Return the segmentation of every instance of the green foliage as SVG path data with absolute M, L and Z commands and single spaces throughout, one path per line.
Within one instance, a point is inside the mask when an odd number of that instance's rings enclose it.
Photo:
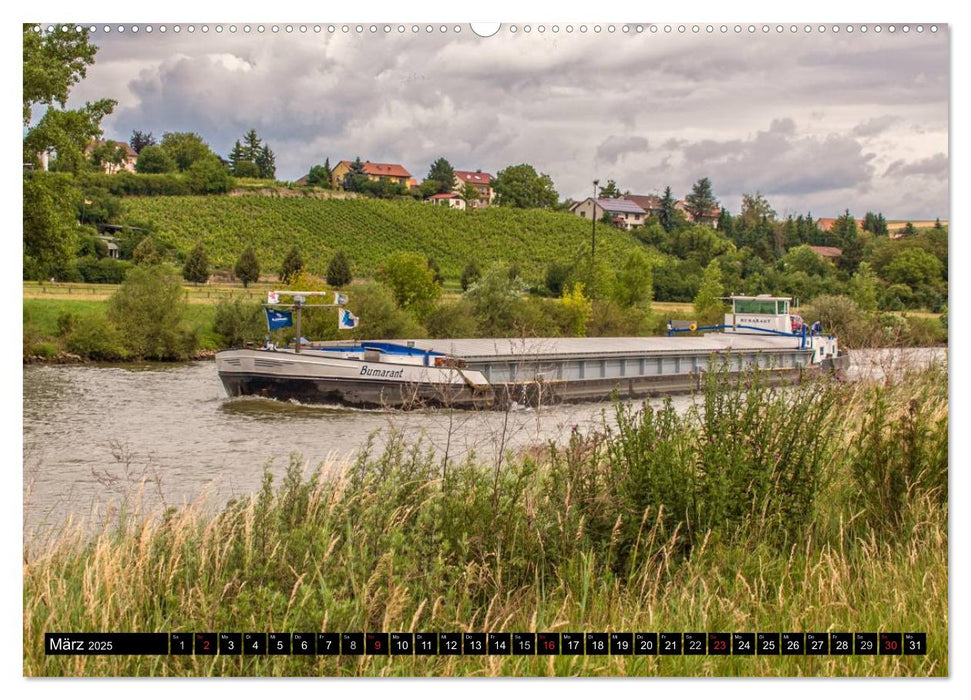
M 942 278 L 942 266 L 939 260 L 933 255 L 919 248 L 910 247 L 901 251 L 884 267 L 883 277 L 892 283 L 905 284 L 912 287 L 924 284 L 933 284 L 939 282 Z
M 184 264 L 182 273 L 185 280 L 202 285 L 208 281 L 210 274 L 210 267 L 207 255 L 203 246 L 199 244 L 191 251 Z
M 849 295 L 864 312 L 875 312 L 877 308 L 879 279 L 869 263 L 863 261 L 854 274 L 849 285 Z
M 328 285 L 338 289 L 345 287 L 351 282 L 352 274 L 349 262 L 347 257 L 343 250 L 338 250 L 330 260 L 327 267 L 326 278 Z
M 135 174 L 125 171 L 111 175 L 91 172 L 79 174 L 75 179 L 85 191 L 102 190 L 116 196 L 184 196 L 193 193 L 185 176 L 172 173 L 154 174 Z
M 348 305 L 354 314 L 360 318 L 360 325 L 352 331 L 354 337 L 359 339 L 380 338 L 419 338 L 425 335 L 421 326 L 410 313 L 398 307 L 392 290 L 380 283 L 372 282 L 360 286 L 355 289 Z M 336 328 L 336 319 L 333 324 Z
M 93 64 L 98 48 L 89 41 L 89 29 L 84 27 L 77 31 L 70 27 L 71 31 L 35 32 L 39 25 L 23 24 L 23 124 L 27 125 L 30 121 L 32 104 L 45 104 L 51 107 L 58 103 L 62 108 L 67 101 L 70 89 L 85 76 L 87 67 Z
M 199 135 L 191 132 L 168 132 L 163 135 L 160 146 L 165 153 L 174 161 L 179 171 L 184 172 L 189 171 L 194 164 L 201 161 L 210 161 L 214 159 L 218 162 L 215 154 Z
M 807 245 L 800 245 L 789 250 L 780 260 L 780 265 L 783 270 L 794 272 L 803 272 L 811 276 L 826 278 L 833 276 L 835 269 L 831 264 L 816 253 Z
M 450 163 L 442 156 L 432 163 L 427 176 L 425 182 L 434 183 L 438 184 L 430 194 L 441 193 L 447 193 L 452 191 L 455 178 L 454 170 Z
M 259 342 L 267 332 L 266 318 L 262 305 L 257 303 L 249 303 L 237 298 L 232 300 L 223 300 L 217 305 L 213 323 L 214 331 L 219 337 L 224 347 L 239 347 L 249 342 Z
M 623 265 L 617 272 L 617 282 L 614 289 L 614 299 L 624 308 L 638 307 L 648 312 L 653 298 L 653 289 L 652 262 L 648 255 L 641 249 L 633 249 L 629 254 Z
M 291 247 L 283 261 L 279 275 L 280 280 L 285 283 L 290 283 L 293 278 L 300 273 L 304 265 L 299 249 L 295 246 Z
M 614 179 L 609 179 L 606 185 L 601 188 L 600 187 L 599 198 L 612 199 L 620 197 L 621 193 Z
M 686 203 L 685 208 L 695 221 L 698 221 L 705 217 L 709 216 L 712 211 L 718 209 L 718 201 L 713 194 L 711 182 L 707 177 L 699 179 L 693 186 L 692 191 L 685 198 Z
M 539 173 L 529 164 L 514 165 L 499 171 L 493 184 L 493 188 L 496 194 L 496 205 L 519 208 L 554 208 L 559 200 L 551 177 L 544 173 Z
M 250 283 L 259 281 L 260 271 L 260 265 L 255 250 L 252 246 L 248 246 L 243 252 L 237 260 L 234 269 L 235 276 L 241 280 L 246 288 Z
M 160 146 L 154 145 L 144 147 L 140 153 L 135 165 L 137 173 L 142 174 L 159 174 L 170 173 L 176 171 L 178 167 L 174 159 L 170 156 L 168 152 Z
M 426 317 L 432 310 L 437 299 L 441 296 L 442 290 L 435 280 L 435 273 L 428 265 L 427 258 L 419 253 L 398 252 L 391 255 L 387 258 L 379 273 L 379 277 L 391 288 L 398 306 L 411 312 L 420 320 Z
M 128 359 L 130 354 L 121 331 L 111 321 L 99 316 L 90 316 L 77 319 L 71 327 L 70 332 L 66 334 L 66 348 L 70 352 L 91 360 L 100 361 L 120 361 Z
M 24 276 L 28 279 L 46 279 L 72 264 L 77 244 L 74 214 L 76 204 L 80 196 L 70 177 L 59 174 L 38 173 L 34 176 L 23 179 L 23 234 Z
M 677 220 L 676 200 L 672 193 L 670 186 L 666 186 L 665 190 L 660 202 L 660 211 L 658 215 L 659 222 L 664 231 L 669 232 L 675 229 L 678 219 Z
M 469 260 L 462 270 L 460 281 L 460 285 L 463 292 L 467 291 L 474 284 L 481 278 L 481 271 L 478 264 L 475 260 Z
M 198 341 L 195 333 L 185 328 L 183 323 L 187 306 L 180 278 L 168 269 L 158 265 L 150 266 L 135 266 L 129 272 L 124 283 L 109 301 L 108 318 L 123 334 L 123 344 L 134 357 L 162 360 L 184 359 L 195 351 Z
M 484 337 L 504 337 L 517 335 L 517 324 L 522 308 L 522 284 L 510 278 L 507 265 L 495 262 L 484 275 L 465 292 L 464 297 L 471 304 L 478 327 L 480 335 Z
M 724 291 L 721 268 L 717 260 L 713 260 L 705 269 L 698 292 L 693 301 L 695 311 L 699 325 L 714 325 L 722 322 L 726 304 L 718 297 L 724 296 Z
M 145 236 L 134 249 L 132 259 L 135 265 L 148 266 L 159 265 L 162 261 L 162 254 L 153 236 Z
M 331 178 L 331 171 L 328 160 L 324 165 L 315 165 L 310 168 L 307 179 L 307 184 L 311 186 L 331 189 L 332 185 Z
M 424 321 L 424 325 L 430 338 L 467 338 L 476 337 L 478 330 L 474 315 L 474 309 L 469 301 L 465 299 L 456 299 L 454 300 L 444 300 L 439 303 Z
M 562 295 L 572 274 L 571 266 L 562 262 L 554 261 L 548 265 L 544 282 L 547 292 L 552 295 L 557 297 Z M 463 285 L 463 290 L 465 289 L 465 285 Z
M 131 266 L 129 262 L 106 257 L 100 258 L 93 256 L 85 256 L 78 259 L 76 265 L 79 275 L 84 282 L 103 284 L 119 284 L 124 281 L 125 276 Z
M 187 172 L 187 181 L 192 191 L 197 194 L 221 194 L 229 191 L 234 185 L 234 180 L 227 170 L 216 157 L 199 159 L 190 166 Z

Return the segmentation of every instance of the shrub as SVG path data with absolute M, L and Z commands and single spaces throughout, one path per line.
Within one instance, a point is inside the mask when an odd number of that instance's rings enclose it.
M 157 265 L 132 267 L 120 289 L 109 299 L 108 318 L 122 331 L 124 345 L 134 357 L 163 360 L 184 359 L 194 352 L 198 343 L 198 334 L 185 328 L 183 323 L 187 306 L 180 278 L 168 269 Z
M 388 257 L 380 271 L 379 276 L 391 289 L 398 306 L 411 312 L 419 320 L 424 319 L 434 308 L 435 303 L 441 295 L 442 289 L 435 281 L 434 271 L 430 268 L 426 257 L 418 253 L 397 252 Z
M 57 319 L 58 337 L 65 337 L 71 334 L 76 329 L 79 320 L 79 316 L 73 312 L 64 311 L 59 314 Z
M 467 338 L 476 336 L 477 329 L 471 304 L 464 299 L 446 300 L 438 304 L 425 320 L 424 325 L 430 338 Z
M 294 246 L 287 253 L 283 261 L 279 275 L 280 280 L 285 283 L 289 283 L 303 268 L 304 264 L 298 248 Z
M 210 267 L 207 255 L 202 245 L 198 244 L 192 250 L 187 258 L 183 267 L 183 278 L 188 281 L 200 284 L 208 282 L 210 274 Z
M 68 351 L 92 360 L 103 361 L 117 361 L 129 358 L 129 353 L 125 346 L 122 334 L 117 327 L 108 320 L 99 316 L 89 316 L 78 319 L 76 325 L 66 339 L 66 346 Z
M 59 349 L 56 344 L 49 342 L 42 342 L 32 346 L 30 354 L 41 357 L 45 359 L 50 359 L 54 357 L 59 353 Z
M 105 257 L 100 259 L 89 256 L 78 258 L 77 265 L 78 273 L 84 282 L 104 284 L 120 284 L 124 280 L 127 270 L 131 267 L 131 263 L 124 261 Z
M 221 301 L 216 308 L 213 325 L 214 330 L 226 347 L 234 347 L 241 346 L 248 342 L 259 342 L 267 332 L 266 320 L 262 305 L 257 303 L 247 303 L 239 299 Z
M 824 333 L 838 336 L 840 343 L 843 347 L 862 347 L 873 346 L 876 340 L 879 345 L 879 340 L 876 336 L 878 329 L 872 321 L 851 298 L 844 296 L 824 295 L 816 298 L 800 311 L 806 322 L 810 324 L 820 322 Z
M 341 288 L 349 284 L 352 278 L 352 275 L 348 259 L 343 250 L 338 250 L 331 259 L 328 265 L 326 276 L 327 284 L 335 288 Z
M 352 331 L 355 338 L 418 338 L 424 336 L 423 329 L 409 313 L 397 307 L 393 293 L 389 288 L 379 283 L 372 282 L 355 289 L 348 306 L 360 320 L 360 325 Z M 336 328 L 336 319 L 333 326 Z
M 229 191 L 234 186 L 234 180 L 227 170 L 217 158 L 205 158 L 192 163 L 187 172 L 187 181 L 193 193 L 198 194 L 221 194 Z
M 477 263 L 473 259 L 472 261 L 467 262 L 462 271 L 460 281 L 461 288 L 463 292 L 467 291 L 472 285 L 479 281 L 481 277 L 481 271 Z
M 260 274 L 260 266 L 253 247 L 249 245 L 240 256 L 235 265 L 234 271 L 236 276 L 243 282 L 245 289 L 249 283 L 258 281 Z

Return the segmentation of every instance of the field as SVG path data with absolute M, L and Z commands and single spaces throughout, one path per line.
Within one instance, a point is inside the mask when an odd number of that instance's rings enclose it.
M 28 543 L 23 566 L 24 676 L 404 675 L 948 676 L 948 432 L 947 369 L 940 366 L 900 377 L 896 383 L 808 383 L 787 391 L 768 390 L 754 374 L 744 386 L 710 380 L 696 412 L 617 406 L 617 422 L 558 449 L 542 446 L 492 463 L 445 463 L 398 434 L 380 454 L 364 450 L 353 464 L 311 471 L 295 454 L 280 485 L 267 476 L 262 490 L 217 510 L 198 504 L 161 513 L 140 513 L 136 488 L 118 520 L 93 535 L 79 523 L 45 541 Z M 927 632 L 927 656 L 703 656 L 273 657 L 54 657 L 42 653 L 44 631 L 416 631 L 895 631 Z
M 349 256 L 355 276 L 372 276 L 387 256 L 396 251 L 418 251 L 435 259 L 446 277 L 457 279 L 466 263 L 474 259 L 483 270 L 494 260 L 518 264 L 524 277 L 541 280 L 548 263 L 570 261 L 575 253 L 589 254 L 591 223 L 567 213 L 493 207 L 479 211 L 458 211 L 408 200 L 392 201 L 368 199 L 337 200 L 306 197 L 241 196 L 229 197 L 130 197 L 123 200 L 128 219 L 152 223 L 161 239 L 187 254 L 195 244 L 202 242 L 215 266 L 230 269 L 245 246 L 254 246 L 264 272 L 275 274 L 289 248 L 297 245 L 309 270 L 322 275 L 333 252 L 341 248 Z M 606 226 L 597 226 L 597 255 L 609 263 L 618 263 L 625 251 L 640 244 L 628 233 Z

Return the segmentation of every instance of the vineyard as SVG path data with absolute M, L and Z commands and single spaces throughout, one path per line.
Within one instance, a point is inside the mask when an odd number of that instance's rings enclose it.
M 202 243 L 215 267 L 230 268 L 246 245 L 254 245 L 264 272 L 276 272 L 290 247 L 297 245 L 309 270 L 321 274 L 335 251 L 342 248 L 350 258 L 355 275 L 371 275 L 391 253 L 415 250 L 435 259 L 445 277 L 457 278 L 468 261 L 475 260 L 483 270 L 494 260 L 518 264 L 525 278 L 541 279 L 549 262 L 564 262 L 590 250 L 591 223 L 567 213 L 491 208 L 470 213 L 407 200 L 393 201 L 361 199 L 347 200 L 252 196 L 130 197 L 125 199 L 125 214 L 130 221 L 150 222 L 160 238 L 186 255 L 196 243 Z M 619 263 L 628 249 L 640 245 L 629 233 L 597 225 L 597 257 L 613 265 Z

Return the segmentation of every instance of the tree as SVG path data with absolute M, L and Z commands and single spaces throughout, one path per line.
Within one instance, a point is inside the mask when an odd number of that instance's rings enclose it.
M 352 275 L 349 262 L 343 250 L 338 250 L 329 262 L 326 274 L 326 280 L 328 285 L 337 289 L 347 286 L 352 279 Z
M 939 230 L 943 230 L 943 227 L 941 221 L 939 217 L 937 217 L 935 221 L 934 228 L 934 229 Z
M 567 330 L 573 336 L 582 337 L 587 335 L 587 325 L 592 318 L 593 308 L 593 302 L 584 295 L 583 283 L 575 282 L 572 289 L 563 293 L 560 302 L 566 312 L 567 318 Z
M 776 213 L 767 200 L 758 190 L 755 194 L 743 194 L 742 199 L 742 208 L 740 216 L 741 222 L 746 226 L 754 228 L 764 221 L 773 222 L 776 217 Z
M 454 170 L 450 163 L 443 157 L 440 157 L 431 164 L 426 181 L 439 183 L 437 189 L 431 194 L 440 193 L 447 193 L 452 191 L 455 178 Z
M 803 272 L 809 275 L 824 278 L 830 277 L 833 271 L 832 265 L 815 252 L 807 245 L 801 245 L 791 249 L 781 258 L 780 263 L 783 270 L 787 272 Z
M 916 230 L 912 222 L 908 221 L 905 225 L 903 229 L 903 233 L 907 235 L 912 235 L 916 233 Z
M 465 182 L 458 193 L 465 203 L 467 210 L 472 209 L 479 198 L 479 191 L 473 183 Z
M 481 271 L 476 261 L 470 260 L 464 267 L 461 274 L 460 283 L 462 291 L 466 291 L 481 278 Z
M 237 139 L 228 156 L 229 166 L 231 173 L 239 178 L 240 174 L 238 171 L 239 165 L 243 162 L 247 160 L 240 140 Z
M 912 288 L 922 284 L 933 285 L 942 282 L 942 271 L 943 267 L 940 260 L 934 255 L 920 248 L 910 247 L 902 250 L 894 256 L 890 262 L 883 268 L 883 278 L 892 283 L 906 284 Z
M 234 186 L 234 180 L 227 170 L 216 157 L 212 156 L 194 162 L 187 172 L 187 182 L 194 193 L 201 194 L 219 194 L 227 192 Z
M 67 101 L 70 89 L 86 75 L 86 68 L 94 63 L 94 57 L 98 49 L 89 42 L 89 29 L 83 28 L 77 33 L 72 26 L 70 31 L 43 32 L 38 25 L 23 24 L 23 122 L 25 126 L 30 122 L 32 105 L 45 104 L 52 108 L 56 103 L 63 108 Z
M 850 296 L 863 311 L 872 312 L 877 311 L 877 295 L 879 283 L 878 277 L 868 262 L 862 262 L 853 276 L 849 285 Z
M 611 199 L 620 197 L 621 193 L 614 180 L 613 179 L 609 179 L 604 187 L 600 191 L 600 198 Z
M 144 146 L 135 165 L 136 171 L 141 174 L 164 173 L 174 172 L 178 168 L 175 162 L 164 149 L 159 146 L 154 145 Z
M 314 165 L 310 170 L 307 177 L 307 184 L 311 186 L 319 187 L 331 189 L 331 172 L 328 160 L 324 165 Z
M 140 358 L 164 360 L 171 359 L 183 359 L 194 351 L 198 340 L 196 334 L 182 327 L 187 306 L 181 282 L 177 276 L 161 265 L 133 267 L 128 273 L 124 282 L 116 293 L 109 300 L 108 317 L 122 332 L 122 342 L 133 355 Z
M 156 146 L 156 141 L 151 132 L 145 133 L 138 130 L 134 130 L 128 144 L 140 156 L 144 148 Z
M 659 222 L 666 232 L 670 233 L 675 228 L 676 220 L 676 201 L 672 194 L 670 186 L 667 186 L 660 201 Z
M 399 307 L 409 310 L 420 321 L 434 309 L 434 304 L 441 295 L 441 287 L 435 282 L 434 273 L 427 264 L 427 258 L 418 253 L 398 252 L 388 257 L 379 271 L 379 276 L 391 288 Z
M 851 273 L 854 272 L 863 258 L 864 252 L 863 242 L 859 235 L 856 219 L 846 209 L 844 213 L 835 221 L 829 233 L 831 237 L 835 238 L 835 242 L 841 249 L 842 253 L 838 262 L 839 268 Z
M 344 175 L 343 187 L 346 191 L 355 192 L 360 191 L 362 186 L 368 181 L 362 161 L 359 156 L 350 164 L 348 172 Z
M 653 297 L 653 284 L 652 263 L 647 254 L 641 248 L 633 248 L 617 273 L 617 283 L 614 288 L 614 298 L 621 307 L 626 308 L 638 307 L 647 310 Z
M 545 280 L 544 284 L 549 293 L 554 296 L 561 296 L 566 288 L 571 274 L 571 270 L 570 266 L 564 263 L 554 261 L 549 264 L 546 271 Z
M 530 164 L 521 164 L 507 167 L 499 172 L 493 184 L 496 195 L 496 203 L 500 206 L 507 206 L 519 208 L 554 208 L 558 201 L 558 194 L 549 175 L 538 173 Z
M 96 146 L 92 150 L 90 160 L 93 165 L 99 169 L 104 169 L 108 172 L 117 172 L 127 156 L 127 152 L 123 144 L 113 141 L 104 141 Z M 105 168 L 106 164 L 109 168 Z
M 500 263 L 494 263 L 480 280 L 471 286 L 464 296 L 472 305 L 480 334 L 484 336 L 508 336 L 515 332 L 515 324 L 521 313 L 523 305 L 521 284 L 517 281 L 510 279 L 507 267 Z
M 259 281 L 260 271 L 260 265 L 253 247 L 249 246 L 243 252 L 237 261 L 234 268 L 235 275 L 243 282 L 245 289 L 250 283 Z
M 264 144 L 257 154 L 254 162 L 258 170 L 258 176 L 263 179 L 275 179 L 275 155 L 268 145 Z
M 298 249 L 295 245 L 287 253 L 283 261 L 279 275 L 280 279 L 285 283 L 289 284 L 294 277 L 300 273 L 303 268 L 303 261 Z
M 262 142 L 254 128 L 252 129 L 244 135 L 243 142 L 243 152 L 246 160 L 255 161 L 261 149 Z
M 149 266 L 158 265 L 162 262 L 162 257 L 155 240 L 153 236 L 145 236 L 141 240 L 135 247 L 132 254 L 132 259 L 135 265 Z
M 721 268 L 717 260 L 712 260 L 710 264 L 705 268 L 698 294 L 694 298 L 694 307 L 699 325 L 715 325 L 722 322 L 722 316 L 724 312 L 724 304 L 720 298 L 724 293 Z
M 198 161 L 216 158 L 215 154 L 197 133 L 185 132 L 168 132 L 163 135 L 160 146 L 175 162 L 180 172 L 184 172 L 188 170 Z
M 706 177 L 697 181 L 692 188 L 692 192 L 685 197 L 686 205 L 686 209 L 694 221 L 701 221 L 706 217 L 710 216 L 711 212 L 718 208 L 718 202 L 713 194 L 710 180 Z
M 203 284 L 207 282 L 210 274 L 210 268 L 209 261 L 202 244 L 197 244 L 190 253 L 185 262 L 182 273 L 185 280 L 199 284 Z
M 73 263 L 77 242 L 77 229 L 75 215 L 76 205 L 80 203 L 81 195 L 67 175 L 38 173 L 35 177 L 25 177 L 23 183 L 23 274 L 26 279 L 46 279 L 52 276 L 59 277 Z
M 444 276 L 442 275 L 440 267 L 435 258 L 429 256 L 427 259 L 427 265 L 433 273 L 433 278 L 436 283 L 440 285 L 444 282 Z

